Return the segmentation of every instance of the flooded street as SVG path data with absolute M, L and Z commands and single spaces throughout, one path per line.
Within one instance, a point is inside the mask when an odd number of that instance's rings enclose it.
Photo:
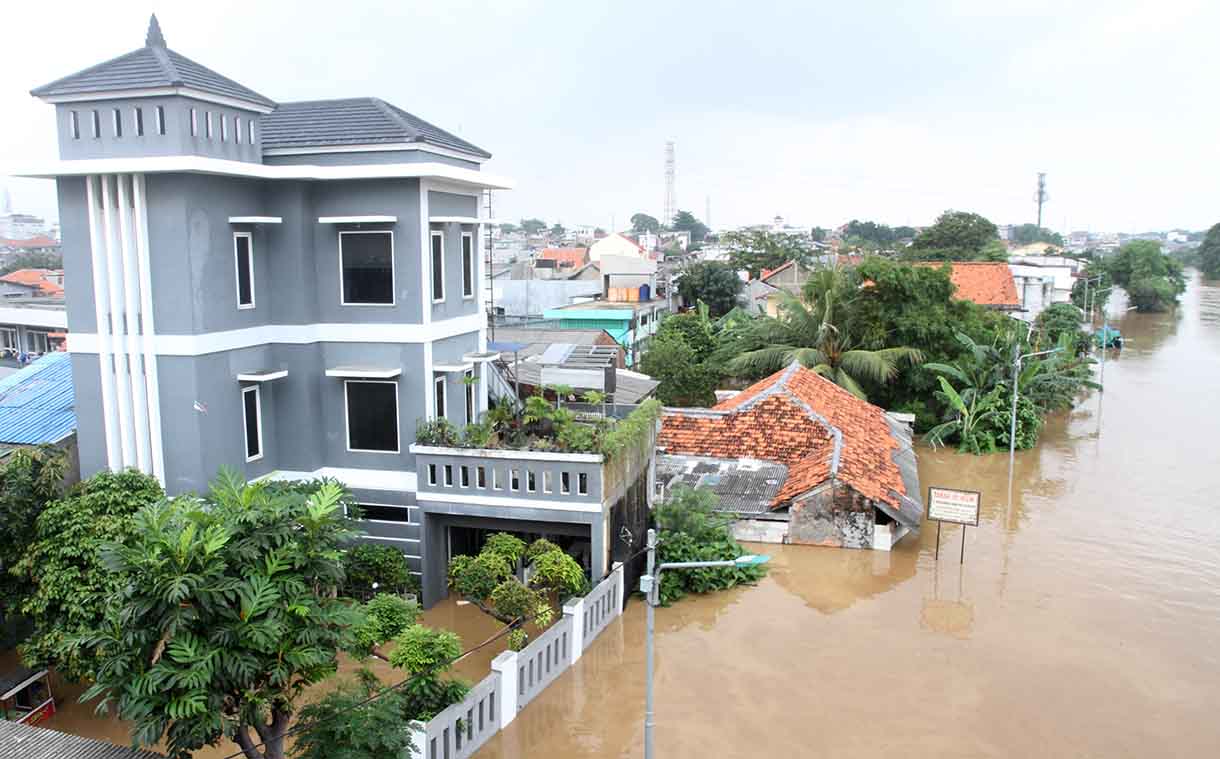
M 770 574 L 759 586 L 681 602 L 657 614 L 657 754 L 664 757 L 825 756 L 830 757 L 1215 756 L 1220 737 L 1212 703 L 1220 675 L 1220 504 L 1220 449 L 1214 439 L 1220 423 L 1220 287 L 1201 285 L 1196 276 L 1175 314 L 1125 314 L 1115 322 L 1129 345 L 1106 362 L 1106 391 L 1050 420 L 1037 449 L 1017 455 L 1013 499 L 1008 501 L 1008 456 L 975 457 L 921 449 L 921 484 L 980 490 L 984 497 L 980 526 L 966 530 L 965 566 L 958 564 L 961 529 L 944 527 L 939 565 L 934 559 L 936 528 L 926 524 L 918 540 L 905 540 L 893 554 L 800 546 L 758 546 L 774 556 Z M 644 606 L 633 600 L 625 616 L 607 629 L 580 661 L 479 752 L 480 759 L 642 756 Z M 1112 314 L 1123 313 L 1121 295 L 1111 303 Z

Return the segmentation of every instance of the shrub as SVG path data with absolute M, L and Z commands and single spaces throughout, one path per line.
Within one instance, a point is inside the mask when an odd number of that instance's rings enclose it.
M 467 598 L 480 601 L 488 597 L 494 590 L 498 584 L 512 575 L 512 568 L 503 556 L 485 550 L 472 559 L 460 571 L 453 573 L 453 587 L 459 594 Z
M 515 651 L 520 651 L 525 648 L 528 642 L 528 636 L 524 629 L 518 627 L 510 631 L 507 637 L 507 645 L 510 650 Z
M 729 528 L 725 523 L 725 514 L 714 511 L 717 501 L 716 495 L 706 488 L 691 489 L 680 487 L 674 489 L 667 501 L 656 509 L 656 520 L 660 535 L 657 558 L 663 562 L 730 560 L 743 555 L 747 552 L 733 539 Z M 737 584 L 755 582 L 767 573 L 763 566 L 708 568 L 665 573 L 661 574 L 660 603 L 667 605 L 690 593 L 703 593 L 727 589 Z
M 548 626 L 553 619 L 553 610 L 546 596 L 541 592 L 527 587 L 513 577 L 499 584 L 490 596 L 492 610 L 495 615 L 506 622 L 513 622 L 520 619 L 531 621 L 541 628 Z
M 442 417 L 431 420 L 421 420 L 417 423 L 415 438 L 417 443 L 424 445 L 446 447 L 457 447 L 459 443 L 459 434 L 455 427 L 446 419 Z
M 375 646 L 395 638 L 416 622 L 420 612 L 418 604 L 395 595 L 379 593 L 363 606 L 364 620 L 355 632 L 356 642 L 355 654 L 362 656 L 368 655 Z
M 461 701 L 469 691 L 469 686 L 460 681 L 440 678 L 461 654 L 461 639 L 453 632 L 433 629 L 419 624 L 409 627 L 395 639 L 395 646 L 388 657 L 392 667 L 406 670 L 411 676 L 401 690 L 406 701 L 404 709 L 407 719 L 428 720 L 452 704 Z
M 662 409 L 660 401 L 650 398 L 634 410 L 625 418 L 617 422 L 603 438 L 601 445 L 602 453 L 609 459 L 643 442 L 654 428 Z
M 447 580 L 449 588 L 456 590 L 457 580 L 473 561 L 474 557 L 462 554 L 451 556 L 447 569 Z
M 418 580 L 410 572 L 408 561 L 402 552 L 390 546 L 371 543 L 363 543 L 350 548 L 345 554 L 343 560 L 347 589 L 354 591 L 367 592 L 373 590 L 373 583 L 377 584 L 379 590 L 397 593 L 418 592 L 419 588 Z
M 492 436 L 494 432 L 492 423 L 487 420 L 466 425 L 461 434 L 461 446 L 468 448 L 486 448 L 490 446 Z
M 510 565 L 515 567 L 517 563 L 525 553 L 526 545 L 524 541 L 509 533 L 500 532 L 492 535 L 487 538 L 482 551 L 495 553 L 503 557 Z
M 561 550 L 552 550 L 537 555 L 533 561 L 533 574 L 530 581 L 532 586 L 555 592 L 560 600 L 579 594 L 586 588 L 587 583 L 583 569 L 569 556 Z
M 525 553 L 525 558 L 527 562 L 531 562 L 539 555 L 553 550 L 558 551 L 562 550 L 555 544 L 544 538 L 539 538 L 530 544 Z

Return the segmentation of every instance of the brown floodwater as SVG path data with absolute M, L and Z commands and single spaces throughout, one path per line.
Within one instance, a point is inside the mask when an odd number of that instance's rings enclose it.
M 965 565 L 959 565 L 961 528 L 944 528 L 939 563 L 934 558 L 936 528 L 930 524 L 891 553 L 800 546 L 755 546 L 773 555 L 770 575 L 757 586 L 680 602 L 657 613 L 657 757 L 1088 757 L 1220 756 L 1220 725 L 1212 701 L 1220 687 L 1220 445 L 1220 288 L 1194 280 L 1175 314 L 1126 314 L 1120 297 L 1110 307 L 1129 345 L 1106 362 L 1106 390 L 1050 420 L 1036 449 L 1017 454 L 1011 502 L 1007 455 L 971 457 L 944 450 L 920 450 L 921 484 L 979 490 L 984 494 L 980 526 L 966 530 Z M 524 710 L 514 723 L 480 750 L 479 759 L 642 757 L 644 606 L 633 600 L 625 616 L 611 626 L 577 664 Z
M 1119 297 L 1110 306 L 1129 345 L 1106 362 L 1106 391 L 1049 420 L 1037 449 L 1017 454 L 1011 500 L 1007 455 L 972 457 L 945 450 L 920 450 L 921 484 L 979 490 L 984 494 L 980 526 L 966 530 L 965 565 L 958 564 L 961 529 L 944 528 L 939 563 L 934 558 L 936 531 L 930 524 L 891 553 L 799 546 L 755 546 L 773 556 L 770 574 L 758 585 L 683 601 L 657 613 L 656 742 L 658 757 L 1118 757 L 1215 756 L 1220 752 L 1220 725 L 1211 702 L 1220 687 L 1220 450 L 1220 287 L 1193 280 L 1175 314 L 1125 314 Z M 480 759 L 534 759 L 538 757 L 642 757 L 644 607 L 635 600 L 580 659 L 477 754 Z M 89 708 L 61 698 L 64 710 L 46 726 L 126 743 L 123 723 L 89 716 Z M 444 604 L 428 612 L 428 623 L 458 628 L 468 646 L 481 641 L 499 626 L 472 607 Z M 499 644 L 462 663 L 458 672 L 472 681 L 482 677 Z M 198 751 L 198 759 L 218 759 L 234 749 Z M 378 672 L 388 681 L 395 673 L 382 665 Z

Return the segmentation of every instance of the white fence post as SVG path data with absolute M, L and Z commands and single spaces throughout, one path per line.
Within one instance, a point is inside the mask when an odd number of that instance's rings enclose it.
M 563 607 L 563 616 L 571 618 L 571 652 L 571 657 L 573 664 L 582 657 L 584 643 L 584 621 L 585 597 L 569 600 Z
M 501 697 L 500 728 L 504 729 L 512 722 L 518 711 L 518 695 L 519 691 L 518 676 L 518 656 L 516 651 L 506 650 L 495 657 L 491 663 L 491 669 L 499 674 L 499 686 Z
M 613 611 L 612 617 L 618 617 L 622 612 L 622 608 L 625 601 L 625 594 L 627 590 L 625 587 L 625 569 L 622 562 L 615 562 L 612 571 L 612 575 L 615 579 L 617 587 L 617 592 L 615 596 L 617 602 L 616 607 Z

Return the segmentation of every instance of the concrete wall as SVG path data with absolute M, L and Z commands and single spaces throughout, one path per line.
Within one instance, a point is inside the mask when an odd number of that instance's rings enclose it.
M 178 96 L 161 96 L 57 104 L 56 119 L 61 160 L 149 156 L 192 155 L 256 163 L 261 162 L 261 136 L 257 121 L 261 116 L 254 111 Z M 165 134 L 158 134 L 156 120 L 157 106 L 163 108 Z M 141 108 L 143 120 L 143 136 L 137 136 L 134 111 Z M 122 136 L 115 136 L 113 112 L 119 110 L 122 120 Z M 99 115 L 100 137 L 93 137 L 92 114 L 95 110 Z M 73 111 L 78 115 L 79 138 L 72 137 L 71 122 Z M 254 145 L 249 142 L 248 123 L 252 118 L 256 121 Z M 213 132 L 211 140 L 206 137 L 207 113 L 212 114 Z M 196 112 L 197 134 L 191 135 L 191 108 Z M 221 141 L 221 118 L 227 122 L 227 140 Z M 240 119 L 240 142 L 235 135 L 234 118 Z
M 599 278 L 588 280 L 496 280 L 493 286 L 494 303 L 497 309 L 504 309 L 505 316 L 541 316 L 544 311 L 572 304 L 575 298 L 596 296 L 602 293 L 602 284 Z
M 828 484 L 795 501 L 789 510 L 790 516 L 788 542 L 795 544 L 817 545 L 850 548 L 872 548 L 875 517 L 875 510 L 869 500 L 844 485 L 839 484 L 832 487 Z

